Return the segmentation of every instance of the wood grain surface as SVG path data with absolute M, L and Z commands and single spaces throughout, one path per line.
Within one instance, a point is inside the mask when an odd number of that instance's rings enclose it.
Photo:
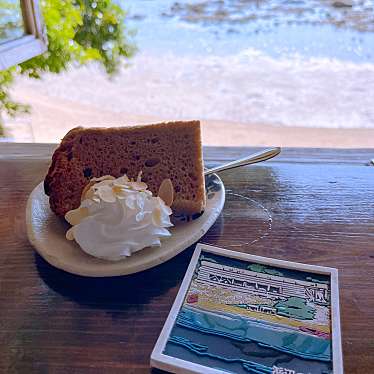
M 164 264 L 150 270 L 130 276 L 101 279 L 92 279 L 75 276 L 55 269 L 35 254 L 27 239 L 24 215 L 26 201 L 29 193 L 44 177 L 55 145 L 0 144 L 0 372 L 9 373 L 149 373 L 150 354 L 176 295 L 193 251 L 193 247 Z M 202 242 L 248 253 L 288 260 L 339 268 L 344 365 L 346 373 L 374 373 L 374 167 L 367 165 L 374 156 L 374 150 L 341 150 L 285 149 L 280 156 L 268 162 L 221 173 L 227 190 L 226 204 L 222 214 L 208 233 L 202 238 Z M 206 165 L 211 165 L 246 155 L 258 149 L 244 148 L 205 148 Z

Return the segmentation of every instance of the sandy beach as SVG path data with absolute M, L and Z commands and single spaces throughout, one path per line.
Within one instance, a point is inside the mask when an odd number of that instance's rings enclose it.
M 131 112 L 131 106 L 126 106 L 127 111 L 118 110 L 116 111 L 101 107 L 94 103 L 84 103 L 76 99 L 70 100 L 66 97 L 54 96 L 47 92 L 43 93 L 39 86 L 39 81 L 34 87 L 28 83 L 21 82 L 17 85 L 13 95 L 16 100 L 31 104 L 31 114 L 7 120 L 6 135 L 16 142 L 58 142 L 72 128 L 78 126 L 88 127 L 93 126 L 117 126 L 141 124 L 180 119 L 200 118 L 199 116 L 193 117 L 141 114 L 136 111 Z M 203 141 L 204 145 L 221 146 L 266 146 L 301 147 L 334 147 L 339 148 L 374 147 L 374 128 L 324 128 L 274 125 L 255 122 L 241 122 L 225 120 L 202 120 L 202 125 Z

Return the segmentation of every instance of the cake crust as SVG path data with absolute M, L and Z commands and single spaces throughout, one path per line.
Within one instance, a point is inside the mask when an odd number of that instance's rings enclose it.
M 129 178 L 136 178 L 139 172 L 142 172 L 142 179 L 155 196 L 161 184 L 164 179 L 170 178 L 174 186 L 175 196 L 172 208 L 174 212 L 190 214 L 199 213 L 204 210 L 206 198 L 205 193 L 200 125 L 200 121 L 178 121 L 126 127 L 96 128 L 86 128 L 78 127 L 69 131 L 62 140 L 52 157 L 52 162 L 44 181 L 44 191 L 49 196 L 50 208 L 59 216 L 64 216 L 66 212 L 79 206 L 82 191 L 89 182 L 91 178 L 106 175 L 111 175 L 116 178 L 127 173 Z

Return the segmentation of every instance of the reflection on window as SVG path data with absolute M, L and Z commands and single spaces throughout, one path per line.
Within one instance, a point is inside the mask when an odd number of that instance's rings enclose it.
M 20 3 L 18 0 L 0 0 L 0 44 L 10 40 L 16 39 L 24 35 L 24 30 L 22 17 L 22 13 Z

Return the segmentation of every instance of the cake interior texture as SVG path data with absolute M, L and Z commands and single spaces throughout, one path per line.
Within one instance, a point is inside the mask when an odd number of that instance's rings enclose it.
M 200 123 L 199 121 L 179 121 L 140 126 L 107 128 L 85 128 L 77 127 L 68 132 L 52 156 L 52 163 L 44 182 L 45 193 L 49 196 L 51 209 L 59 216 L 64 216 L 67 211 L 79 207 L 81 200 L 81 194 L 84 188 L 93 177 L 100 177 L 104 175 L 121 176 L 125 174 L 130 178 L 136 178 L 141 171 L 143 180 L 155 196 L 158 191 L 159 187 L 164 179 L 170 178 L 173 184 L 175 192 L 175 198 L 172 206 L 173 212 L 190 214 L 201 213 L 205 206 L 205 193 Z

